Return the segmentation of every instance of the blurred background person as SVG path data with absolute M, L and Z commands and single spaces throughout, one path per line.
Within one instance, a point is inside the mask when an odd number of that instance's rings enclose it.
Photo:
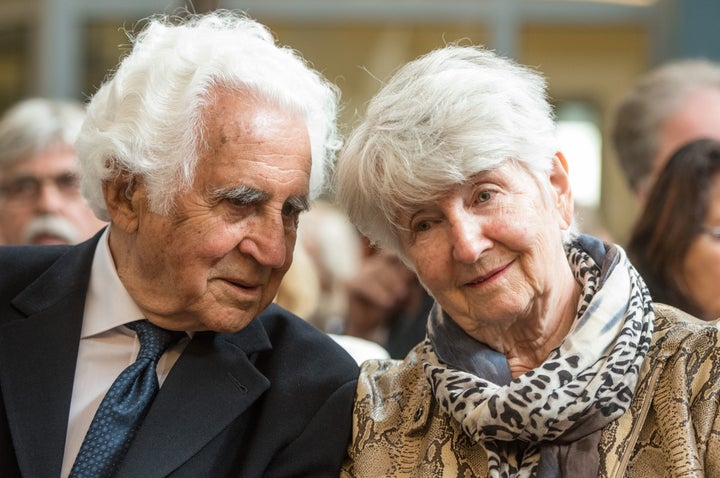
M 293 256 L 293 262 L 283 278 L 281 284 L 275 297 L 274 302 L 304 319 L 311 316 L 316 312 L 320 298 L 320 283 L 318 274 L 312 259 L 299 241 L 295 246 Z
M 312 207 L 303 214 L 298 229 L 298 243 L 310 259 L 315 270 L 319 287 L 317 302 L 314 312 L 303 316 L 317 327 L 329 333 L 345 333 L 345 317 L 347 313 L 347 293 L 346 284 L 356 273 L 360 264 L 361 244 L 360 237 L 356 229 L 349 221 L 344 213 L 327 200 L 320 199 L 313 202 Z
M 720 282 L 720 141 L 702 138 L 684 145 L 671 156 L 650 190 L 644 209 L 639 217 L 627 246 L 628 254 L 647 283 L 654 300 L 680 308 L 704 320 L 711 320 L 720 317 L 720 294 L 717 289 Z
M 77 102 L 39 98 L 31 98 L 18 103 L 7 111 L 0 120 L 0 228 L 6 244 L 74 244 L 89 238 L 106 223 L 98 220 L 79 191 L 79 169 L 74 144 L 85 115 L 84 107 Z
M 428 314 L 434 301 L 420 283 L 415 273 L 407 267 L 394 252 L 377 250 L 366 237 L 361 236 L 362 242 L 361 262 L 356 274 L 346 282 L 348 307 L 345 319 L 346 334 L 372 340 L 384 346 L 392 358 L 402 359 L 418 342 L 424 339 Z
M 349 353 L 359 365 L 366 360 L 388 358 L 389 354 L 382 346 L 373 341 L 345 334 L 341 330 L 334 333 L 324 330 L 321 323 L 315 322 L 321 314 L 320 310 L 323 300 L 329 297 L 323 297 L 321 278 L 317 264 L 302 242 L 298 241 L 295 246 L 292 264 L 283 278 L 275 298 L 274 302 L 302 318 L 304 318 L 321 330 L 323 330 Z M 344 295 L 338 291 L 337 297 L 332 297 L 332 302 L 339 302 L 343 300 Z
M 619 161 L 629 186 L 641 205 L 645 202 L 654 181 L 672 152 L 689 141 L 706 137 L 720 139 L 720 65 L 704 59 L 685 59 L 666 63 L 640 77 L 634 87 L 629 91 L 616 111 L 612 133 L 612 138 Z
M 432 304 L 432 300 L 419 283 L 415 274 L 394 254 L 374 249 L 349 221 L 346 214 L 328 200 L 315 202 L 310 210 L 303 214 L 298 233 L 299 241 L 313 260 L 320 281 L 320 294 L 316 311 L 307 317 L 310 322 L 326 332 L 344 337 L 356 337 L 378 344 L 394 358 L 401 358 L 424 337 L 427 314 Z
M 315 200 L 310 210 L 302 215 L 298 229 L 298 240 L 295 247 L 295 258 L 282 282 L 275 301 L 280 305 L 304 318 L 338 342 L 360 364 L 369 359 L 386 358 L 390 356 L 381 344 L 367 337 L 348 334 L 346 324 L 349 300 L 347 282 L 357 274 L 360 258 L 361 237 L 342 211 L 326 200 Z

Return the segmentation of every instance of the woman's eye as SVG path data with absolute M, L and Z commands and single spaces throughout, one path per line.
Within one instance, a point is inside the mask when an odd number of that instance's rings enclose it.
M 488 190 L 482 190 L 484 191 L 480 191 L 477 195 L 477 202 L 479 203 L 483 203 L 488 201 L 492 198 L 493 194 L 493 192 Z
M 418 221 L 413 228 L 414 232 L 423 232 L 429 230 L 432 224 L 428 221 Z

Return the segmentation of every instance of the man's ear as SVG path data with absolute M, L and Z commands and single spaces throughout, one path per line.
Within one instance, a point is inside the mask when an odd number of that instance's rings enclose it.
M 104 196 L 111 222 L 113 224 L 129 234 L 133 233 L 137 230 L 138 224 L 137 198 L 138 190 L 138 185 L 134 176 L 126 173 L 122 173 L 108 180 L 103 183 L 103 190 Z
M 552 187 L 555 192 L 555 204 L 564 223 L 565 227 L 569 227 L 572 223 L 574 211 L 574 207 L 567 160 L 561 152 L 557 152 L 553 160 L 553 166 L 550 172 L 550 180 Z

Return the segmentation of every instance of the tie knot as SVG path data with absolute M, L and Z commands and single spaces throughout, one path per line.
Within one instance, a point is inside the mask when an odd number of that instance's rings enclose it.
M 172 331 L 158 327 L 150 322 L 146 318 L 126 324 L 126 326 L 136 332 L 140 343 L 140 351 L 138 355 L 157 360 L 164 352 L 167 348 L 181 339 L 185 334 L 184 332 Z

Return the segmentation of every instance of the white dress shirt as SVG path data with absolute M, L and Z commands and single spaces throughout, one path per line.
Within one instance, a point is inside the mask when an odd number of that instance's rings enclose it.
M 87 431 L 102 399 L 118 375 L 135 360 L 139 350 L 139 343 L 134 332 L 122 325 L 143 318 L 143 314 L 131 298 L 119 278 L 109 249 L 107 228 L 100 239 L 94 255 L 86 300 L 72 395 L 61 476 L 66 478 L 69 474 Z M 184 340 L 167 350 L 157 365 L 158 378 L 161 385 L 189 340 Z

